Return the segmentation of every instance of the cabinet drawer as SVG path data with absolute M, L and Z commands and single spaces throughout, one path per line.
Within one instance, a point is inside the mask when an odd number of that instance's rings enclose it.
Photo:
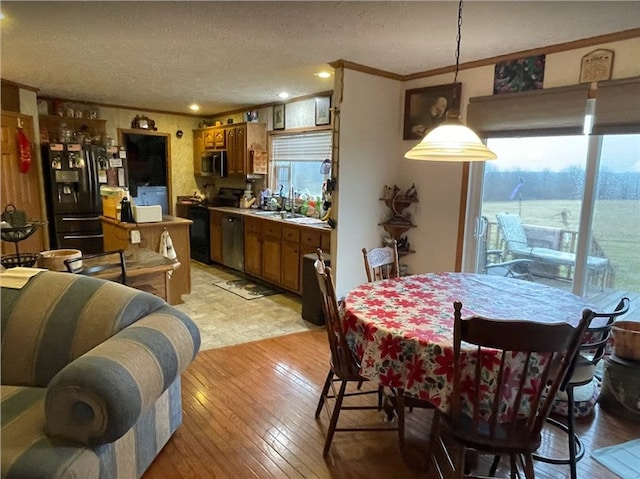
M 282 228 L 282 237 L 284 241 L 294 242 L 298 242 L 300 238 L 300 231 L 298 228 L 288 227 L 286 226 Z
M 263 220 L 260 220 L 245 218 L 244 227 L 246 232 L 261 233 L 262 231 Z
M 276 222 L 266 220 L 262 227 L 263 235 L 274 238 L 281 238 L 282 234 L 282 229 L 281 225 Z
M 301 232 L 301 244 L 308 247 L 317 248 L 321 247 L 321 232 L 310 231 L 306 229 Z

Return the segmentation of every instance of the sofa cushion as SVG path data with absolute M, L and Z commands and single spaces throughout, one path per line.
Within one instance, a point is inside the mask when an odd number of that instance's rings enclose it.
M 200 338 L 194 324 L 174 308 L 166 307 L 141 319 L 111 337 L 68 365 L 57 374 L 50 383 L 46 395 L 46 430 L 49 435 L 90 445 L 112 442 L 120 437 L 135 423 L 142 412 L 147 410 L 192 361 L 198 351 Z
M 141 477 L 181 422 L 182 414 L 180 394 L 180 382 L 179 377 L 146 412 L 142 414 L 133 427 L 115 442 L 104 444 L 93 448 L 47 437 L 44 431 L 44 388 L 33 388 L 6 386 L 0 387 L 2 417 L 1 456 L 1 477 L 9 479 L 50 479 L 54 477 L 61 479 L 125 479 Z
M 53 376 L 70 362 L 132 323 L 167 304 L 163 300 L 147 293 L 115 283 L 85 276 L 59 272 L 45 271 L 33 277 L 21 290 L 2 288 L 0 301 L 2 324 L 1 376 L 2 384 L 45 387 Z

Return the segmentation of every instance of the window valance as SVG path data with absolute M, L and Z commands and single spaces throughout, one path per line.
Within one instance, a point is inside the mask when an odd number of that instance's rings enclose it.
M 468 108 L 466 123 L 478 133 L 480 137 L 506 137 L 529 136 L 568 135 L 582 134 L 586 107 L 588 96 L 589 84 L 580 84 L 571 86 L 471 98 Z
M 607 81 L 598 83 L 598 89 L 593 130 L 592 134 L 636 133 L 640 132 L 640 77 L 633 77 L 624 79 Z

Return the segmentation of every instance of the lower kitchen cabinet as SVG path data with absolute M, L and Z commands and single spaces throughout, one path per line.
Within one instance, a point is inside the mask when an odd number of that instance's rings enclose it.
M 210 256 L 211 260 L 220 263 L 223 261 L 222 254 L 222 224 L 223 214 L 221 211 L 209 210 L 210 220 Z
M 257 218 L 246 217 L 244 224 L 244 248 L 245 258 L 244 256 L 245 272 L 248 274 L 259 277 L 262 277 L 262 226 L 265 221 L 261 219 Z
M 316 252 L 317 248 L 321 248 L 325 253 L 330 253 L 330 246 L 331 232 L 316 228 L 287 224 L 274 220 L 246 215 L 244 219 L 244 263 L 245 273 L 297 294 L 302 294 L 302 257 L 306 254 Z M 212 242 L 214 241 L 214 228 L 212 224 L 211 230 Z M 217 261 L 214 257 L 214 246 L 212 245 L 212 260 Z M 212 216 L 212 222 L 221 223 Z
M 284 226 L 282 233 L 282 245 L 281 260 L 282 268 L 281 285 L 286 288 L 295 292 L 299 292 L 301 283 L 300 276 L 300 245 L 299 247 L 300 232 L 299 228 Z
M 275 284 L 280 284 L 281 280 L 281 250 L 282 227 L 280 223 L 268 221 L 263 225 L 262 244 L 262 278 Z

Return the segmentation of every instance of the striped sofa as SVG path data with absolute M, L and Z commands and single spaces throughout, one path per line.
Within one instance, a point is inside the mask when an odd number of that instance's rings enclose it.
M 180 374 L 196 356 L 200 345 L 200 333 L 190 318 L 155 296 L 115 283 L 85 276 L 59 272 L 43 271 L 32 278 L 20 289 L 1 288 L 1 478 L 100 478 L 140 478 L 144 472 L 182 421 Z

